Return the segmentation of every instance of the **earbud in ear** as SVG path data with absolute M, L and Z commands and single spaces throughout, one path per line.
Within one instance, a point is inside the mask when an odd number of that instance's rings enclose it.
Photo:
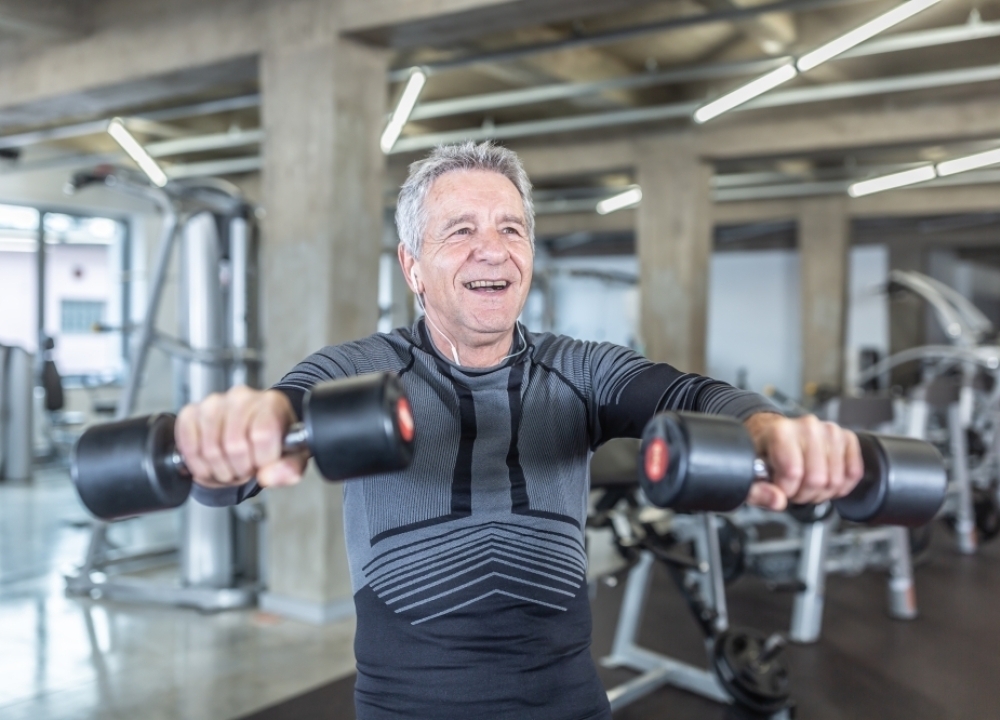
M 411 281 L 414 292 L 418 294 L 420 292 L 416 274 L 415 269 L 411 269 L 410 276 Z

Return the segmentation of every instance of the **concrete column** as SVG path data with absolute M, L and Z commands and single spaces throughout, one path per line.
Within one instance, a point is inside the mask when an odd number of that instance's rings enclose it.
M 662 139 L 652 139 L 640 142 L 637 148 L 638 181 L 643 190 L 643 199 L 637 214 L 637 248 L 640 270 L 640 331 L 646 354 L 651 360 L 667 362 L 687 372 L 705 372 L 708 279 L 712 240 L 710 181 L 713 169 L 696 155 L 694 144 L 688 134 Z
M 798 234 L 801 268 L 803 366 L 802 381 L 806 389 L 812 384 L 840 389 L 843 384 L 847 299 L 848 252 L 850 244 L 850 223 L 843 198 L 837 196 L 805 200 L 799 205 Z
M 336 37 L 332 4 L 276 3 L 261 64 L 262 120 L 266 135 L 262 175 L 264 260 L 262 264 L 266 382 L 273 383 L 302 358 L 323 346 L 362 337 L 376 331 L 379 252 L 382 233 L 381 180 L 385 162 L 377 144 L 385 113 L 387 55 Z M 313 470 L 298 487 L 266 493 L 268 502 L 267 559 L 268 592 L 262 599 L 262 608 L 313 622 L 327 622 L 350 613 L 353 609 L 343 533 L 341 487 L 321 481 Z

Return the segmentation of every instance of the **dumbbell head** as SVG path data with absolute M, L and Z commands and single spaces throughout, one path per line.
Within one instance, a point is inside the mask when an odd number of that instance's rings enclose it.
M 745 501 L 754 480 L 754 446 L 742 424 L 733 418 L 695 413 L 678 413 L 666 412 L 657 415 L 647 424 L 643 436 L 638 466 L 640 484 L 650 502 L 659 507 L 669 507 L 680 512 L 726 512 L 734 510 Z
M 412 459 L 415 434 L 413 416 L 398 376 L 388 373 L 374 373 L 317 385 L 309 393 L 304 402 L 304 421 L 310 450 L 322 475 L 329 480 L 339 480 L 405 469 Z
M 834 506 L 842 518 L 858 523 L 921 526 L 932 520 L 943 504 L 947 488 L 947 478 L 941 455 L 930 443 L 910 438 L 879 435 L 858 432 L 864 466 L 864 476 L 854 490 L 845 497 L 834 501 Z
M 191 480 L 181 475 L 168 461 L 174 449 L 174 415 L 164 413 L 92 426 L 86 430 L 76 444 L 71 457 L 71 476 L 83 503 L 96 517 L 109 520 L 177 507 L 187 499 L 191 489 Z

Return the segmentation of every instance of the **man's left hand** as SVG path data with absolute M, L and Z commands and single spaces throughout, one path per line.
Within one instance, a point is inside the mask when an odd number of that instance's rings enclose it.
M 844 496 L 851 492 L 863 475 L 863 463 L 857 435 L 833 423 L 821 421 L 813 415 L 791 419 L 772 413 L 757 413 L 744 422 L 754 442 L 758 456 L 766 462 L 771 473 L 771 482 L 755 482 L 748 497 L 749 504 L 779 511 L 784 510 L 789 503 L 804 504 L 816 504 Z

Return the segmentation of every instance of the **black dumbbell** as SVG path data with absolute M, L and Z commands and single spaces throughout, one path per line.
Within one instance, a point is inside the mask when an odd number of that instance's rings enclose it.
M 283 440 L 283 454 L 310 452 L 324 478 L 339 480 L 404 469 L 413 457 L 414 421 L 399 378 L 391 373 L 376 373 L 318 384 L 304 398 L 304 421 L 291 427 Z M 186 501 L 192 486 L 191 476 L 174 444 L 175 415 L 163 413 L 92 426 L 83 434 L 75 446 L 71 460 L 71 476 L 84 505 L 98 518 L 109 520 L 177 507 Z
M 730 512 L 744 502 L 754 481 L 768 479 L 767 465 L 756 454 L 752 440 L 742 423 L 732 418 L 694 413 L 664 412 L 651 419 L 644 430 L 638 465 L 639 481 L 646 495 L 653 504 L 683 512 Z M 850 494 L 832 503 L 843 519 L 859 523 L 919 526 L 929 522 L 937 513 L 945 499 L 947 480 L 941 455 L 931 444 L 915 439 L 858 432 L 864 465 L 864 477 Z

